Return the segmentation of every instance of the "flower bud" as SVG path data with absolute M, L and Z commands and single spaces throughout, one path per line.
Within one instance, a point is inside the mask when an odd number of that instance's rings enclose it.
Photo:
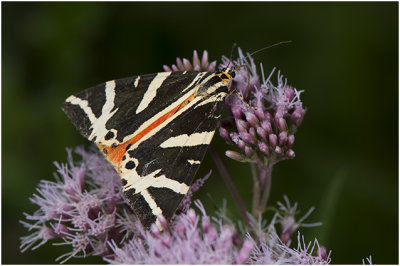
M 171 72 L 172 70 L 169 66 L 165 65 L 163 65 L 163 68 L 165 72 Z
M 212 61 L 214 62 L 211 62 L 207 70 L 209 71 L 207 72 L 215 72 L 216 66 L 216 61 Z
M 231 143 L 231 139 L 229 138 L 229 134 L 228 130 L 223 127 L 219 127 L 219 133 L 222 138 L 229 144 Z
M 288 138 L 288 146 L 289 148 L 293 146 L 295 140 L 295 136 L 293 135 L 289 135 Z
M 259 150 L 266 156 L 269 156 L 270 152 L 269 154 L 269 149 L 266 143 L 262 142 L 259 142 L 258 145 Z
M 238 119 L 242 117 L 243 115 L 243 111 L 242 113 L 241 107 L 237 106 L 232 106 L 231 109 L 231 111 L 235 119 Z
M 227 157 L 237 161 L 241 162 L 245 161 L 246 157 L 242 154 L 234 151 L 228 150 L 225 152 L 225 154 Z
M 211 226 L 206 235 L 207 237 L 210 241 L 212 244 L 216 239 L 218 234 L 217 229 L 213 226 Z
M 236 264 L 245 264 L 249 258 L 252 250 L 253 250 L 253 244 L 250 239 L 246 239 L 244 242 L 242 247 L 240 251 L 239 252 L 236 262 L 238 263 Z
M 257 127 L 259 125 L 259 121 L 257 117 L 253 112 L 248 111 L 246 112 L 245 113 L 246 119 L 249 124 L 254 127 Z
M 59 223 L 55 223 L 53 224 L 52 222 L 51 226 L 53 229 L 55 234 L 56 234 L 60 237 L 62 237 L 71 232 L 66 225 Z
M 164 216 L 160 214 L 160 215 L 157 216 L 158 221 L 159 221 L 161 226 L 164 231 L 170 231 L 170 227 L 168 222 Z
M 266 120 L 268 121 L 272 121 L 273 119 L 272 115 L 268 112 L 266 112 L 265 116 L 266 114 Z
M 279 133 L 279 145 L 285 145 L 288 139 L 287 135 L 287 131 L 282 131 L 284 132 Z
M 194 50 L 193 55 L 193 66 L 195 67 L 197 66 L 200 71 L 200 60 L 198 56 L 198 54 L 196 50 Z
M 233 143 L 238 144 L 238 143 L 240 139 L 239 135 L 237 135 L 239 134 L 235 132 L 231 132 L 230 134 L 229 132 L 230 139 L 231 139 Z
M 246 144 L 243 140 L 239 138 L 237 145 L 239 148 L 243 150 L 245 148 Z
M 195 211 L 193 209 L 189 209 L 187 213 L 188 218 L 189 218 L 193 225 L 196 223 L 197 217 Z
M 280 119 L 276 121 L 278 121 L 278 126 L 280 130 L 281 131 L 285 131 L 287 130 L 287 126 L 286 121 L 284 118 L 278 118 Z
M 253 136 L 255 139 L 256 137 L 256 132 L 254 128 L 252 126 L 251 129 L 250 127 L 248 131 L 249 133 L 249 134 Z
M 294 92 L 293 88 L 289 87 L 291 86 L 286 86 L 284 89 L 284 93 L 287 98 L 290 101 L 288 102 L 292 101 L 292 100 L 294 97 Z
M 324 260 L 326 261 L 328 257 L 327 255 L 327 251 L 325 247 L 323 246 L 319 246 L 317 252 L 318 257 L 319 257 Z
M 200 65 L 194 65 L 193 71 L 200 71 L 201 69 Z
M 180 222 L 176 224 L 174 228 L 174 229 L 177 233 L 178 235 L 182 237 L 183 236 L 185 235 L 186 231 L 186 226 L 181 222 Z
M 179 69 L 174 63 L 172 66 L 172 71 L 179 71 Z
M 203 233 L 207 233 L 209 230 L 211 225 L 209 216 L 203 216 L 202 221 L 202 231 Z
M 243 132 L 239 132 L 241 133 L 239 134 L 242 140 L 246 143 L 251 144 L 255 144 L 256 142 L 256 138 L 251 135 L 251 134 Z
M 277 137 L 275 134 L 271 134 L 267 137 L 269 137 L 269 144 L 274 148 L 276 147 L 278 138 Z
M 45 225 L 40 229 L 40 233 L 39 234 L 42 239 L 46 239 L 47 240 L 57 238 L 59 237 L 57 233 L 51 228 Z
M 204 49 L 201 61 L 201 65 L 204 66 L 208 64 L 208 52 L 205 50 Z
M 261 127 L 258 127 L 257 129 L 257 133 L 260 138 L 265 141 L 267 136 L 267 132 Z
M 291 121 L 294 125 L 298 126 L 300 125 L 305 114 L 305 110 L 299 105 L 297 107 L 296 105 L 295 111 L 292 113 L 291 117 Z
M 281 155 L 283 152 L 281 148 L 282 147 L 276 146 L 274 151 L 276 154 Z
M 266 120 L 264 120 L 263 122 L 262 120 L 261 127 L 268 133 L 266 134 L 271 134 L 272 132 L 272 127 L 270 122 Z
M 254 151 L 251 147 L 247 146 L 246 145 L 244 149 L 245 155 L 249 158 L 250 158 L 254 155 Z
M 190 62 L 190 61 L 185 58 L 183 58 L 183 61 L 184 69 L 188 70 L 192 70 L 193 67 L 192 66 Z
M 287 156 L 292 159 L 295 157 L 295 152 L 291 149 L 289 149 L 286 153 Z
M 185 69 L 185 67 L 181 59 L 178 57 L 176 60 L 178 70 L 183 70 Z M 188 61 L 185 59 L 184 59 L 184 60 Z M 173 70 L 176 71 L 177 71 L 177 70 Z
M 241 119 L 235 119 L 237 129 L 239 133 L 242 132 L 247 132 L 247 130 L 249 127 L 248 123 L 245 121 Z
M 262 121 L 266 119 L 266 116 L 264 111 L 260 108 L 259 108 L 255 110 L 255 113 L 259 120 Z

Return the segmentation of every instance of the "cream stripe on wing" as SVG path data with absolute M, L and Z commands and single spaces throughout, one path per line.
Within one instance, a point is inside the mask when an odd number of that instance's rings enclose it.
M 159 169 L 145 176 L 139 176 L 135 169 L 127 171 L 122 177 L 128 182 L 122 187 L 126 191 L 130 189 L 135 189 L 135 193 L 139 193 L 146 189 L 150 187 L 162 188 L 166 188 L 170 189 L 175 192 L 181 194 L 186 194 L 189 188 L 185 183 L 181 183 L 172 179 L 170 179 L 163 175 L 155 177 L 155 175 L 159 173 L 162 169 Z
M 178 147 L 189 146 L 196 146 L 210 143 L 215 131 L 209 131 L 211 132 L 203 131 L 205 132 L 194 133 L 190 135 L 184 134 L 178 136 L 172 137 L 163 142 L 160 146 L 162 148 Z
M 111 112 L 115 105 L 114 102 L 116 94 L 115 91 L 115 87 L 116 85 L 114 80 L 106 82 L 105 91 L 106 101 L 104 105 L 103 106 L 101 115 L 95 120 L 91 127 L 92 128 L 92 132 L 88 139 L 92 141 L 94 137 L 97 137 L 95 142 L 103 142 L 104 140 L 104 136 L 108 133 L 109 129 L 106 129 L 106 124 L 113 115 L 117 112 L 119 108 L 115 108 L 115 110 Z M 106 143 L 101 143 L 104 144 Z
M 153 79 L 150 84 L 141 101 L 137 109 L 136 110 L 136 114 L 140 113 L 142 111 L 147 108 L 151 101 L 156 97 L 157 93 L 157 91 L 161 86 L 164 81 L 172 72 L 159 72 Z
M 81 109 L 85 112 L 89 119 L 92 124 L 93 124 L 96 119 L 96 117 L 93 112 L 91 108 L 88 104 L 88 101 L 78 98 L 73 95 L 66 99 L 66 102 L 68 102 L 74 105 L 79 105 Z
M 140 194 L 144 197 L 145 201 L 150 205 L 148 206 L 152 209 L 152 213 L 156 216 L 159 216 L 157 215 L 162 214 L 162 210 L 159 208 L 157 204 L 152 197 L 148 191 L 149 190 L 143 190 Z

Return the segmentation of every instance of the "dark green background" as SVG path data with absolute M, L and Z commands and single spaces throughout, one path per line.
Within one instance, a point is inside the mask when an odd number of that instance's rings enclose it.
M 66 249 L 49 245 L 21 254 L 18 249 L 19 237 L 27 233 L 17 221 L 23 218 L 22 211 L 32 213 L 35 209 L 28 201 L 40 179 L 52 179 L 53 161 L 66 162 L 65 148 L 90 143 L 81 137 L 59 108 L 65 98 L 75 92 L 110 79 L 160 71 L 163 64 L 173 64 L 176 56 L 191 57 L 192 49 L 207 49 L 213 60 L 229 54 L 232 44 L 236 41 L 245 51 L 252 51 L 280 41 L 293 40 L 292 44 L 272 48 L 255 55 L 256 61 L 263 62 L 266 74 L 275 66 L 287 77 L 290 84 L 306 92 L 301 96 L 308 109 L 304 122 L 296 137 L 295 150 L 297 157 L 293 160 L 283 162 L 274 168 L 271 202 L 281 200 L 284 193 L 293 201 L 298 201 L 303 212 L 312 206 L 318 208 L 308 221 L 322 221 L 324 226 L 312 229 L 301 229 L 308 241 L 317 236 L 321 244 L 332 250 L 332 263 L 358 263 L 371 254 L 375 263 L 398 263 L 398 3 L 369 3 L 83 3 L 2 3 L 2 263 L 50 263 Z M 218 174 L 216 170 L 199 195 L 212 214 L 214 202 L 220 206 L 222 198 L 226 198 L 234 216 L 238 213 Z M 226 163 L 247 204 L 250 205 L 251 179 L 248 165 L 226 159 Z M 203 175 L 214 166 L 208 155 L 198 174 Z M 214 140 L 220 155 L 227 148 L 218 136 Z M 75 259 L 70 262 L 81 263 L 90 261 Z M 90 259 L 93 264 L 101 259 Z

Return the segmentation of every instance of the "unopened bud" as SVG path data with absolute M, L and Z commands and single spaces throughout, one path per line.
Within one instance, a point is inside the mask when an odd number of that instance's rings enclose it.
M 293 88 L 289 87 L 291 86 L 286 86 L 284 89 L 284 93 L 285 95 L 288 99 L 290 102 L 294 97 L 294 92 Z
M 203 216 L 202 221 L 202 229 L 203 233 L 207 233 L 210 228 L 211 223 L 210 222 L 210 218 L 207 216 Z
M 243 150 L 245 148 L 246 144 L 242 139 L 239 139 L 237 145 L 239 148 Z
M 213 243 L 217 237 L 218 233 L 216 228 L 213 226 L 211 226 L 206 235 L 207 237 L 210 241 L 210 243 Z
M 266 120 L 264 120 L 263 122 L 262 120 L 261 127 L 268 133 L 266 134 L 271 134 L 272 132 L 272 127 L 270 122 Z
M 247 132 L 247 130 L 249 127 L 248 123 L 245 121 L 241 119 L 237 119 L 235 120 L 237 129 L 239 133 L 242 132 Z
M 251 129 L 250 127 L 248 131 L 249 133 L 249 134 L 253 136 L 255 139 L 256 137 L 256 132 L 254 128 L 252 126 Z
M 255 110 L 255 113 L 258 118 L 260 121 L 264 121 L 266 117 L 265 112 L 260 108 L 259 108 Z
M 305 111 L 301 106 L 297 106 L 291 116 L 291 121 L 294 125 L 298 126 L 300 125 L 305 114 Z
M 239 119 L 242 118 L 243 114 L 243 113 L 240 107 L 236 106 L 232 106 L 231 111 L 235 119 Z
M 232 159 L 240 162 L 244 162 L 246 158 L 243 154 L 233 151 L 229 150 L 228 149 L 225 153 L 226 156 Z
M 223 127 L 219 127 L 219 133 L 220 135 L 226 142 L 231 143 L 231 139 L 229 138 L 229 134 L 228 130 Z
M 317 251 L 318 258 L 319 257 L 323 259 L 323 260 L 327 260 L 327 251 L 325 247 L 324 246 L 320 246 Z
M 194 226 L 195 223 L 196 224 L 197 217 L 195 211 L 193 209 L 189 209 L 187 213 L 187 215 Z
M 233 143 L 238 144 L 238 143 L 240 139 L 239 135 L 237 135 L 239 134 L 235 132 L 231 132 L 230 134 L 229 132 L 230 139 L 231 139 Z
M 281 155 L 283 152 L 281 148 L 282 147 L 276 146 L 274 151 L 276 154 Z
M 196 68 L 197 65 L 200 69 L 200 60 L 198 54 L 196 50 L 194 50 L 193 55 L 193 64 Z
M 254 151 L 251 147 L 247 146 L 246 145 L 244 149 L 245 155 L 249 158 L 250 158 L 254 155 Z
M 257 133 L 261 138 L 261 140 L 262 138 L 265 142 L 267 134 L 266 130 L 261 127 L 258 127 L 257 129 Z
M 281 131 L 285 131 L 287 130 L 287 126 L 286 121 L 284 118 L 279 118 L 278 122 L 278 126 L 280 130 Z
M 295 152 L 291 149 L 289 149 L 286 153 L 287 156 L 292 159 L 295 157 Z
M 169 223 L 168 222 L 164 216 L 162 215 L 158 215 L 157 218 L 161 226 L 164 231 L 170 231 Z
M 259 121 L 257 117 L 253 112 L 248 111 L 246 112 L 245 113 L 246 119 L 249 124 L 254 127 L 257 127 L 259 123 Z
M 174 228 L 174 229 L 177 233 L 180 236 L 184 236 L 186 232 L 186 226 L 182 223 L 180 222 L 176 224 Z
M 247 238 L 244 242 L 242 247 L 240 251 L 239 252 L 237 259 L 237 264 L 245 264 L 249 258 L 252 250 L 253 250 L 253 243 L 248 239 Z
M 282 131 L 284 132 L 279 133 L 279 145 L 285 145 L 288 139 L 287 135 L 287 131 Z
M 289 135 L 288 138 L 288 147 L 292 147 L 294 143 L 295 139 L 295 136 L 293 135 Z
M 243 141 L 249 144 L 255 144 L 256 142 L 255 136 L 254 138 L 251 134 L 243 132 L 240 132 L 240 136 Z
M 269 144 L 274 148 L 276 147 L 278 138 L 277 137 L 275 134 L 271 134 L 268 136 L 269 140 Z
M 188 70 L 192 70 L 193 67 L 192 66 L 190 62 L 190 61 L 185 58 L 183 58 L 183 61 L 184 69 Z
M 185 68 L 185 67 L 181 59 L 178 57 L 176 60 L 177 64 L 177 68 L 180 70 L 184 70 Z M 184 59 L 184 60 L 188 61 L 185 59 Z
M 172 70 L 169 66 L 165 65 L 163 65 L 163 68 L 165 72 L 171 72 Z
M 258 145 L 259 150 L 266 156 L 269 156 L 269 149 L 266 143 L 263 142 L 259 142 Z

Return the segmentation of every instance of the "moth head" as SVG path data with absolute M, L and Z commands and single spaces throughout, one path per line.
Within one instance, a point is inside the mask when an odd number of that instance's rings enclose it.
M 225 68 L 220 71 L 217 71 L 215 74 L 219 76 L 223 82 L 224 81 L 227 85 L 231 80 L 231 79 L 235 77 L 235 70 L 236 72 L 237 68 L 231 68 L 227 67 L 229 68 Z

